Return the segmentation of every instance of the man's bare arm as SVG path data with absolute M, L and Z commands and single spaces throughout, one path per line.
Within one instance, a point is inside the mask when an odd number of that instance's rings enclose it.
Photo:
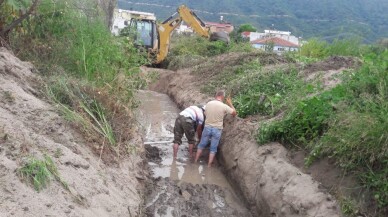
M 202 132 L 203 125 L 202 124 L 198 124 L 196 131 L 197 131 L 198 139 L 201 140 Z
M 227 97 L 226 100 L 226 104 L 230 107 L 231 107 L 233 111 L 232 111 L 231 115 L 235 117 L 237 114 L 236 110 L 232 103 L 232 101 L 230 97 Z

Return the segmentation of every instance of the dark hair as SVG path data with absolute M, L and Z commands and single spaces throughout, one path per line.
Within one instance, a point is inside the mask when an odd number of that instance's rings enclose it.
M 205 109 L 205 105 L 197 105 L 197 107 L 204 111 Z
M 217 91 L 215 97 L 221 97 L 219 96 L 224 97 L 225 97 L 225 91 L 221 90 L 219 91 Z

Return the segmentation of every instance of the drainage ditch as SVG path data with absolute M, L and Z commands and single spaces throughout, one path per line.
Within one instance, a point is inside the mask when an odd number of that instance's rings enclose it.
M 137 98 L 141 103 L 138 110 L 137 117 L 145 132 L 145 142 L 146 156 L 151 173 L 151 179 L 146 186 L 145 197 L 145 216 L 165 217 L 176 216 L 182 217 L 187 216 L 212 216 L 216 217 L 220 216 L 252 216 L 250 212 L 243 202 L 242 198 L 230 185 L 218 166 L 210 168 L 206 167 L 206 155 L 196 164 L 191 162 L 188 156 L 188 147 L 187 142 L 183 142 L 179 150 L 177 160 L 173 159 L 172 147 L 173 133 L 173 126 L 179 110 L 167 95 L 151 91 L 138 91 Z

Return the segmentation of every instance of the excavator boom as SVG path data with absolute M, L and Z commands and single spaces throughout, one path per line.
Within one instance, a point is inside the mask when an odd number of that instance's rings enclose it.
M 167 57 L 170 42 L 171 34 L 181 23 L 183 21 L 192 28 L 194 32 L 195 32 L 201 36 L 208 38 L 210 37 L 209 29 L 206 27 L 204 22 L 192 11 L 184 5 L 178 6 L 177 12 L 165 21 L 162 24 L 158 25 L 159 39 L 159 52 L 157 53 L 156 64 L 161 62 Z M 178 15 L 175 19 L 174 17 L 178 14 Z

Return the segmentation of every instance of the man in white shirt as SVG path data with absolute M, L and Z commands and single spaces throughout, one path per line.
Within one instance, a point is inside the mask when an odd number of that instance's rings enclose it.
M 182 138 L 184 133 L 187 139 L 188 139 L 189 149 L 190 158 L 194 158 L 193 151 L 194 146 L 195 142 L 195 132 L 197 132 L 199 138 L 201 138 L 202 131 L 202 127 L 204 120 L 204 112 L 205 106 L 190 106 L 182 111 L 176 119 L 174 127 L 173 156 L 176 160 L 178 149 L 180 144 L 182 144 Z
M 210 168 L 216 154 L 219 142 L 221 137 L 223 126 L 223 119 L 226 114 L 230 114 L 236 117 L 237 113 L 234 107 L 230 98 L 226 98 L 226 104 L 222 103 L 225 98 L 225 91 L 219 91 L 216 93 L 215 100 L 210 101 L 206 105 L 206 112 L 205 110 L 206 120 L 205 127 L 203 131 L 200 143 L 198 145 L 198 150 L 196 155 L 195 162 L 197 162 L 203 150 L 208 144 L 210 140 L 211 147 L 210 145 L 210 151 L 208 165 Z

